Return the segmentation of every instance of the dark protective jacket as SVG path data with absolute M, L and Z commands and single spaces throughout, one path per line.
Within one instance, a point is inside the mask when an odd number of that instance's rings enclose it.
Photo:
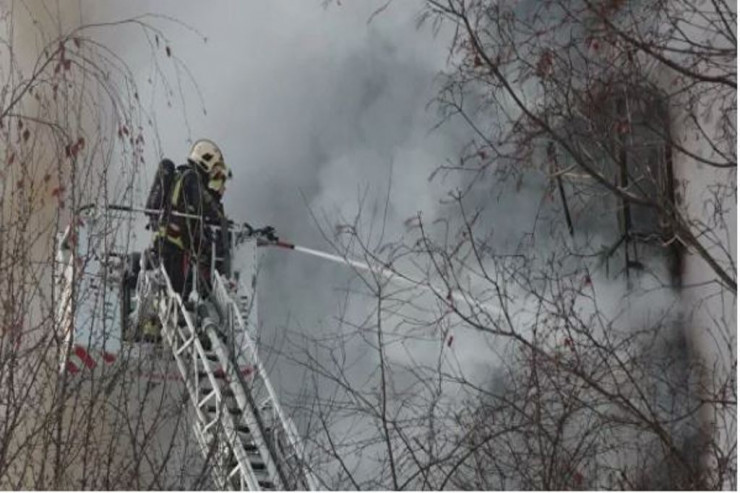
M 170 198 L 170 214 L 165 214 L 159 228 L 159 236 L 164 238 L 167 242 L 203 261 L 210 259 L 211 249 L 211 240 L 220 240 L 213 235 L 207 225 L 224 226 L 226 221 L 221 201 L 207 189 L 208 175 L 192 162 L 178 167 Z M 177 212 L 192 215 L 202 219 L 178 217 L 171 212 Z

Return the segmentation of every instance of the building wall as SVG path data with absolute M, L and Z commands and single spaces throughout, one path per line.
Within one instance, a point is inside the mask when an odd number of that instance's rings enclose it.
M 718 397 L 730 400 L 736 399 L 735 373 L 737 329 L 736 310 L 736 293 L 717 282 L 717 276 L 706 262 L 691 249 L 684 249 L 681 265 L 681 295 L 685 330 L 695 364 L 699 366 L 692 383 L 701 397 L 713 400 Z M 724 259 L 721 265 L 735 276 L 737 261 L 737 227 L 736 174 L 734 170 L 720 169 L 701 164 L 689 156 L 677 153 L 674 158 L 676 179 L 682 196 L 682 204 L 689 216 L 704 219 L 717 239 L 702 238 L 702 242 L 717 259 Z M 722 403 L 704 405 L 701 417 L 707 440 L 716 441 L 723 453 L 728 454 L 736 444 L 736 408 Z M 706 147 L 696 143 L 693 132 L 681 124 L 681 110 L 677 110 L 674 128 L 678 138 L 685 139 L 689 151 L 709 156 Z M 718 466 L 711 451 L 707 451 L 704 459 L 710 467 Z M 723 218 L 714 221 L 715 207 L 723 209 Z M 717 122 L 715 118 L 704 122 L 709 129 Z M 717 197 L 718 187 L 722 188 L 724 196 Z M 727 251 L 726 255 L 716 241 Z

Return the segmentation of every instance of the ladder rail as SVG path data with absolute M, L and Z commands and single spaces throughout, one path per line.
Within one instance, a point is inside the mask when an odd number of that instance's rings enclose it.
M 248 387 L 241 377 L 238 366 L 233 363 L 222 343 L 211 327 L 207 332 L 216 353 L 223 368 L 225 368 L 229 383 L 238 404 L 243 413 L 246 423 L 259 449 L 268 451 L 269 460 L 265 462 L 270 477 L 279 478 L 284 488 L 289 488 L 284 474 L 276 460 L 275 453 L 265 435 L 264 424 L 260 414 L 254 412 L 253 399 L 249 392 Z
M 206 460 L 213 455 L 215 445 L 217 445 L 214 440 L 209 446 L 207 432 L 219 418 L 219 415 L 209 421 L 208 417 L 203 411 L 197 400 L 198 399 L 197 390 L 192 388 L 189 382 L 186 381 L 186 388 L 188 392 L 190 400 L 195 410 L 197 422 L 193 423 L 192 428 L 199 446 L 203 455 Z M 187 374 L 187 369 L 182 360 L 176 356 L 175 359 L 182 374 Z M 226 485 L 226 481 L 221 471 L 217 471 L 217 482 L 224 486 Z M 174 334 L 165 330 L 165 337 L 174 337 Z M 174 341 L 171 341 L 171 347 L 175 347 Z M 206 424 L 203 426 L 198 426 L 202 423 Z
M 162 341 L 169 347 L 194 411 L 192 428 L 199 446 L 207 461 L 216 484 L 224 488 L 246 488 L 253 490 L 281 488 L 317 489 L 314 479 L 302 461 L 303 451 L 295 426 L 284 414 L 237 305 L 224 287 L 223 279 L 216 270 L 217 259 L 215 247 L 212 251 L 211 268 L 213 282 L 225 296 L 221 303 L 227 308 L 220 320 L 204 323 L 209 318 L 193 315 L 186 309 L 180 294 L 176 293 L 162 264 L 151 270 L 146 251 L 141 257 L 135 291 L 136 309 L 122 314 L 121 324 L 139 326 L 148 319 L 157 319 L 161 324 Z M 79 269 L 74 225 L 70 225 L 59 239 L 55 283 L 60 286 L 62 303 L 55 314 L 57 329 L 69 349 L 74 338 L 74 288 Z M 230 225 L 230 253 L 238 244 L 252 239 L 252 229 L 247 226 Z M 221 340 L 225 328 L 233 329 L 225 333 L 235 336 L 235 327 L 243 338 L 239 345 L 249 349 L 242 354 L 231 351 Z M 101 209 L 91 204 L 78 209 L 78 215 L 87 215 L 85 222 L 92 227 L 108 226 L 99 224 Z M 300 469 L 303 473 L 287 479 L 283 470 L 296 465 L 294 456 L 301 456 Z M 242 357 L 246 357 L 253 370 L 250 382 L 246 382 L 241 373 Z M 153 212 L 124 206 L 108 205 L 103 211 L 138 212 Z M 269 413 L 260 404 L 263 388 L 269 399 Z M 213 353 L 206 351 L 201 340 L 204 335 L 210 340 Z M 276 439 L 278 435 L 288 443 L 287 454 L 281 440 Z M 62 359 L 60 371 L 64 371 L 67 359 Z M 105 229 L 102 237 L 115 233 Z
M 218 421 L 218 416 L 209 421 L 207 414 L 202 411 L 202 405 L 206 399 L 199 400 L 197 380 L 194 385 L 189 379 L 185 378 L 185 385 L 191 402 L 195 410 L 197 420 L 202 423 L 206 423 L 202 430 L 195 423 L 193 427 L 200 446 L 206 458 L 210 453 L 207 437 L 205 433 L 214 423 Z M 186 337 L 181 331 L 171 330 L 169 324 L 163 324 L 163 333 L 173 351 L 174 358 L 182 376 L 188 374 L 188 369 L 182 357 L 181 356 L 190 345 L 196 343 L 194 338 L 187 340 L 178 348 L 175 338 L 178 334 L 182 340 Z M 197 379 L 197 366 L 194 364 L 192 368 L 195 373 Z M 173 310 L 170 304 L 166 309 Z
M 314 491 L 319 489 L 317 480 L 307 465 L 303 445 L 293 422 L 283 411 L 276 393 L 271 383 L 266 370 L 263 365 L 238 305 L 228 293 L 223 278 L 218 272 L 214 272 L 214 289 L 217 300 L 226 302 L 222 308 L 227 319 L 235 323 L 238 327 L 231 327 L 229 332 L 232 336 L 238 328 L 243 338 L 242 344 L 239 350 L 244 352 L 247 359 L 252 365 L 254 374 L 260 378 L 267 394 L 272 412 L 277 419 L 272 421 L 279 423 L 282 431 L 287 440 L 290 451 L 286 457 L 278 457 L 278 460 L 292 458 L 297 459 L 304 484 L 300 485 L 302 489 Z M 259 408 L 253 411 L 259 414 Z M 281 452 L 275 449 L 275 453 Z
M 197 420 L 206 427 L 210 422 L 200 406 L 197 361 L 201 363 L 213 391 L 217 415 L 214 419 L 220 420 L 226 439 L 237 462 L 241 480 L 250 490 L 257 491 L 261 489 L 257 475 L 253 469 L 242 443 L 239 439 L 233 417 L 226 407 L 226 402 L 221 390 L 221 386 L 212 369 L 203 347 L 199 339 L 191 315 L 185 309 L 179 294 L 175 293 L 164 269 L 160 266 L 155 272 L 164 280 L 166 297 L 164 306 L 160 306 L 159 314 L 163 332 L 182 375 L 192 403 L 196 411 Z M 219 446 L 218 434 L 196 428 L 196 436 L 204 454 L 209 453 L 208 435 L 213 436 L 212 446 Z M 191 379 L 184 359 L 185 351 L 180 351 L 185 344 L 193 345 L 193 355 L 196 362 L 193 368 L 195 378 Z M 223 470 L 221 464 L 217 464 L 212 468 L 222 489 L 230 486 L 229 479 L 231 470 Z M 178 324 L 178 316 L 183 317 L 187 331 L 184 335 Z M 266 463 L 272 459 L 262 452 L 262 459 Z M 258 450 L 264 450 L 257 441 Z M 209 331 L 216 337 L 212 326 Z M 184 341 L 178 344 L 178 337 Z

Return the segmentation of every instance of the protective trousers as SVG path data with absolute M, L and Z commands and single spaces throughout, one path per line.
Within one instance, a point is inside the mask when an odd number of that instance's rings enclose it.
M 180 295 L 182 299 L 187 299 L 186 286 L 186 281 L 188 270 L 188 257 L 185 251 L 177 246 L 160 237 L 157 242 L 157 250 L 159 258 L 170 280 L 171 285 L 174 291 Z

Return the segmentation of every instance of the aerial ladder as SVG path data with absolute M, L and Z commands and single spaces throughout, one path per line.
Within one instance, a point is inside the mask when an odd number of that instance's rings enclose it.
M 302 443 L 292 420 L 284 412 L 259 355 L 253 335 L 256 323 L 255 272 L 239 279 L 238 272 L 222 273 L 214 267 L 224 259 L 216 258 L 216 248 L 211 248 L 210 295 L 204 300 L 195 296 L 185 301 L 173 289 L 166 272 L 149 250 L 133 256 L 112 252 L 97 256 L 102 266 L 119 272 L 116 282 L 120 282 L 126 300 L 126 284 L 135 279 L 135 289 L 122 310 L 121 323 L 127 337 L 140 337 L 136 333 L 142 325 L 154 321 L 159 324 L 163 357 L 174 360 L 187 394 L 187 400 L 191 408 L 193 433 L 217 488 L 233 490 L 315 490 L 320 488 L 305 458 Z M 94 220 L 107 212 L 147 212 L 129 207 L 111 206 L 102 209 L 91 206 L 81 209 L 81 214 L 60 238 L 58 253 L 59 272 L 57 277 L 63 288 L 58 314 L 68 348 L 64 354 L 70 354 L 74 338 L 75 271 L 81 269 L 75 252 L 82 217 Z M 251 252 L 256 263 L 256 247 L 276 242 L 276 238 L 259 236 L 249 227 L 231 226 L 226 254 L 231 256 L 238 247 Z M 63 360 L 59 371 L 64 372 L 68 364 Z

